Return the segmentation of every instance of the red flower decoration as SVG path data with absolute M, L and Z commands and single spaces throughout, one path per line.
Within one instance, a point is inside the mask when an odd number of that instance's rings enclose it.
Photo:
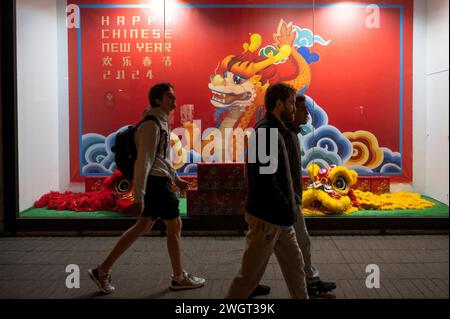
M 119 170 L 116 170 L 113 175 L 104 180 L 101 190 L 92 192 L 76 193 L 67 191 L 63 193 L 55 192 L 53 191 L 42 196 L 34 204 L 35 207 L 40 208 L 45 207 L 59 211 L 64 210 L 69 210 L 79 212 L 89 212 L 105 210 L 114 211 L 125 212 L 129 206 L 133 203 L 132 188 L 132 184 L 128 182 Z

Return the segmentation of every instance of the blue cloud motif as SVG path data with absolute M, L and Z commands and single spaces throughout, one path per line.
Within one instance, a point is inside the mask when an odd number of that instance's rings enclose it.
M 310 64 L 314 62 L 318 62 L 319 60 L 319 55 L 316 53 L 311 53 L 308 47 L 299 47 L 297 51 L 306 61 L 309 65 Z
M 318 148 L 314 149 L 313 148 L 306 150 L 305 154 L 302 158 L 302 169 L 303 175 L 308 175 L 306 171 L 307 167 L 313 164 L 317 164 L 321 167 L 328 167 L 331 165 L 342 165 L 342 160 L 337 153 L 328 151 L 328 150 L 322 148 Z
M 364 166 L 358 165 L 351 165 L 353 166 L 348 166 L 348 170 L 349 169 L 356 171 L 358 174 L 363 175 L 372 174 L 373 172 L 373 170 Z
M 85 176 L 98 176 L 111 175 L 112 173 L 113 172 L 107 169 L 102 165 L 97 163 L 88 163 L 82 167 L 82 175 Z
M 351 157 L 352 153 L 352 145 L 348 139 L 334 126 L 329 125 L 327 126 L 323 126 L 319 128 L 314 132 L 304 136 L 304 145 L 306 150 L 315 148 L 317 152 L 317 148 L 326 150 L 337 154 L 341 160 L 341 162 L 345 162 Z
M 323 126 L 328 125 L 328 116 L 322 107 L 316 103 L 315 102 L 314 100 L 307 95 L 305 95 L 307 109 L 310 116 L 309 117 L 306 125 L 303 125 L 302 128 L 307 132 L 311 132 L 314 128 L 316 129 Z M 310 126 L 308 130 L 308 125 Z
M 376 168 L 372 170 L 375 172 L 389 174 L 394 174 L 401 173 L 401 154 L 397 152 L 393 152 L 388 148 L 386 148 L 382 147 L 383 152 L 384 156 L 383 162 Z
M 115 171 L 116 167 L 114 159 L 114 153 L 110 150 L 115 143 L 116 134 L 128 128 L 128 125 L 127 125 L 110 134 L 105 138 L 102 134 L 92 133 L 83 134 L 82 139 L 82 166 L 81 170 L 83 175 L 110 175 Z
M 384 164 L 379 171 L 380 173 L 387 174 L 400 174 L 402 170 L 401 171 L 401 167 L 395 164 L 391 163 L 386 163 L 388 164 Z
M 314 131 L 312 130 L 314 129 L 311 124 L 307 124 L 303 125 L 300 125 L 300 135 L 307 135 Z
M 305 169 L 313 159 L 320 165 L 326 163 L 330 164 L 341 165 L 349 160 L 351 156 L 353 148 L 349 140 L 336 128 L 328 124 L 328 117 L 325 111 L 312 100 L 309 96 L 305 95 L 306 99 L 307 109 L 311 116 L 308 120 L 307 124 L 301 126 L 301 131 L 298 135 L 301 147 L 302 161 L 302 174 L 306 174 Z M 357 165 L 348 167 L 353 169 L 361 175 L 386 174 L 386 175 L 401 174 L 401 154 L 397 152 L 393 152 L 387 148 L 381 147 L 384 154 L 384 161 L 376 168 L 372 169 Z M 330 159 L 330 153 L 336 154 L 335 160 Z M 320 150 L 324 150 L 329 153 L 324 153 Z
M 114 161 L 114 157 L 110 149 L 108 150 L 105 146 L 106 140 L 104 136 L 96 133 L 87 133 L 82 136 L 82 148 L 81 146 L 82 164 L 81 171 L 83 176 L 102 175 L 108 175 L 112 174 L 111 165 Z
M 348 139 L 335 127 L 328 124 L 328 117 L 324 109 L 315 103 L 313 99 L 305 94 L 307 108 L 310 115 L 307 124 L 300 126 L 301 131 L 298 135 L 299 141 L 301 147 L 302 163 L 302 174 L 307 175 L 306 169 L 310 164 L 315 163 L 322 167 L 332 165 L 341 165 L 351 157 L 352 151 L 352 145 Z
M 105 147 L 105 137 L 102 135 L 94 133 L 87 133 L 82 136 L 82 148 L 81 146 L 82 162 L 83 166 L 92 163 L 100 163 L 109 155 Z
M 107 136 L 105 140 L 105 148 L 108 154 L 108 155 L 101 163 L 104 167 L 108 169 L 112 172 L 114 172 L 116 168 L 115 160 L 115 156 L 111 149 L 115 144 L 115 140 L 117 133 L 122 131 L 126 129 L 128 126 L 124 126 L 115 132 L 112 133 Z
M 302 29 L 302 28 L 298 26 L 294 26 L 294 30 L 296 31 L 297 35 L 297 36 L 294 42 L 294 45 L 298 47 L 311 47 L 316 43 L 321 44 L 319 45 L 327 46 L 331 41 L 332 40 L 325 41 L 322 37 L 318 35 L 314 35 L 312 31 L 310 29 L 306 28 Z

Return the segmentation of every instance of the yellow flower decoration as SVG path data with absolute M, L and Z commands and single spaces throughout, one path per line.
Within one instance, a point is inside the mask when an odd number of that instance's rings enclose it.
M 357 199 L 361 206 L 361 209 L 374 210 L 388 210 L 411 209 L 423 209 L 435 206 L 435 204 L 422 198 L 421 198 L 420 194 L 407 192 L 397 192 L 378 195 L 374 194 L 370 192 L 364 192 L 359 190 L 355 190 L 354 193 Z

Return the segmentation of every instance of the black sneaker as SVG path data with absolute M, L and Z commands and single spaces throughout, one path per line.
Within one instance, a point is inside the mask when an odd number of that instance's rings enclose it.
M 270 286 L 258 284 L 254 291 L 251 294 L 249 298 L 254 298 L 252 297 L 268 295 L 269 294 L 271 290 Z
M 309 295 L 325 294 L 327 293 L 335 289 L 336 289 L 336 284 L 333 282 L 325 282 L 321 280 L 319 280 L 315 282 L 307 285 L 308 296 Z

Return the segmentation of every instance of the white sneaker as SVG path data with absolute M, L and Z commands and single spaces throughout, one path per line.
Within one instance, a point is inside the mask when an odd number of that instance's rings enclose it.
M 193 276 L 195 275 L 190 274 L 183 270 L 183 274 L 181 279 L 180 280 L 176 280 L 172 274 L 172 279 L 171 283 L 169 287 L 172 291 L 173 290 L 192 289 L 201 287 L 205 284 L 206 280 L 204 278 Z
M 88 270 L 90 277 L 102 292 L 107 294 L 112 293 L 115 291 L 115 287 L 111 285 L 111 269 L 108 273 L 104 273 L 97 267 L 97 268 Z

